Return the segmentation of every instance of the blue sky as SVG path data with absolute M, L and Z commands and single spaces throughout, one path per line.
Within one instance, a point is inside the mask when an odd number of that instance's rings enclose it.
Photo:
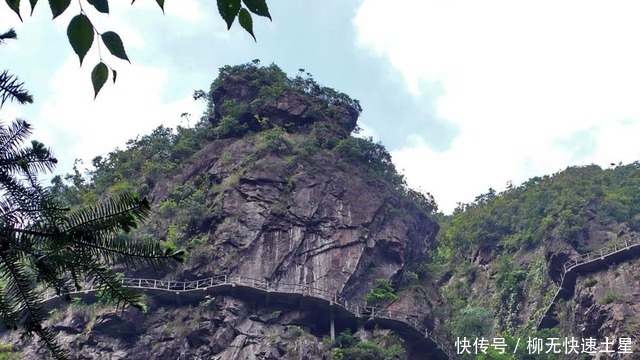
M 366 132 L 384 143 L 412 186 L 433 193 L 442 210 L 449 213 L 457 202 L 468 202 L 491 187 L 501 191 L 509 180 L 517 184 L 533 176 L 554 173 L 570 165 L 625 163 L 640 159 L 640 51 L 637 44 L 640 39 L 640 6 L 633 1 L 522 1 L 340 0 L 268 1 L 273 20 L 254 18 L 257 43 L 237 25 L 228 32 L 212 0 L 166 0 L 164 16 L 153 0 L 139 0 L 134 4 L 113 0 L 109 17 L 84 7 L 99 31 L 116 30 L 122 37 L 132 64 L 105 55 L 106 62 L 118 71 L 118 83 L 106 85 L 95 102 L 88 74 L 99 59 L 94 45 L 82 68 L 66 39 L 66 25 L 80 9 L 75 1 L 63 16 L 52 22 L 47 2 L 41 0 L 32 18 L 28 16 L 28 4 L 23 5 L 24 24 L 0 2 L 0 32 L 14 26 L 20 39 L 0 48 L 3 67 L 20 76 L 37 101 L 30 106 L 4 105 L 0 117 L 5 123 L 20 116 L 36 126 L 35 138 L 52 147 L 60 161 L 57 173 L 69 172 L 76 158 L 84 159 L 85 163 L 162 124 L 172 126 L 186 123 L 180 114 L 188 111 L 195 120 L 203 108 L 190 97 L 194 89 L 208 89 L 220 66 L 260 59 L 263 64 L 274 62 L 293 76 L 300 67 L 313 74 L 317 81 L 359 99 L 364 109 L 360 121 Z

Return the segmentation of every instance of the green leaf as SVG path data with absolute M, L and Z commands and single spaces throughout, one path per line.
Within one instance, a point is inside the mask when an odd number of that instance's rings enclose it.
M 112 31 L 108 31 L 101 35 L 102 40 L 111 54 L 121 59 L 126 60 L 130 62 L 127 56 L 121 39 L 118 34 Z
M 87 0 L 87 2 L 96 8 L 99 12 L 104 13 L 109 13 L 109 7 L 108 0 Z
M 156 1 L 160 7 L 164 14 L 164 6 L 165 0 L 156 0 Z M 136 0 L 132 0 L 131 5 L 133 5 L 134 4 Z
M 80 66 L 85 56 L 92 45 L 94 37 L 94 31 L 91 23 L 87 16 L 83 14 L 78 14 L 70 22 L 67 31 L 67 35 L 70 43 L 75 53 L 79 56 Z
M 249 10 L 253 13 L 257 15 L 266 17 L 272 20 L 272 19 L 267 6 L 266 0 L 243 0 L 243 2 Z
M 229 30 L 230 29 L 241 7 L 241 0 L 217 0 L 218 8 L 220 14 L 227 24 Z
M 164 6 L 165 0 L 156 0 L 156 1 L 162 10 L 164 14 Z
M 6 2 L 11 9 L 12 10 L 16 13 L 21 21 L 22 21 L 19 8 L 20 4 L 20 0 L 6 0 Z
M 257 41 L 253 32 L 253 23 L 252 18 L 250 13 L 247 9 L 243 8 L 242 8 L 239 13 L 238 17 L 240 25 L 250 34 L 251 34 L 254 39 L 254 41 Z
M 71 0 L 49 0 L 50 7 L 52 12 L 53 18 L 54 19 L 64 12 L 68 7 L 70 4 Z
M 98 63 L 92 71 L 91 75 L 91 79 L 95 93 L 94 101 L 103 86 L 106 82 L 108 78 L 108 67 L 102 62 Z
M 117 72 L 116 70 L 112 70 L 113 74 L 113 83 L 115 84 L 117 76 Z
M 34 15 L 33 14 L 33 12 L 38 0 L 30 0 L 31 10 L 30 16 Z

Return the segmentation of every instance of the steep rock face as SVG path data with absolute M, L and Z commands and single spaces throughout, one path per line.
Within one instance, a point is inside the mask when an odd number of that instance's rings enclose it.
M 148 196 L 155 207 L 151 217 L 140 233 L 187 246 L 190 253 L 187 263 L 177 269 L 163 273 L 142 269 L 126 274 L 133 277 L 191 280 L 222 274 L 267 281 L 272 283 L 304 285 L 342 296 L 351 303 L 364 304 L 364 299 L 378 279 L 389 279 L 397 289 L 402 284 L 411 264 L 418 264 L 432 245 L 439 228 L 426 211 L 408 197 L 405 189 L 385 178 L 386 174 L 374 171 L 367 161 L 355 161 L 331 149 L 354 129 L 359 110 L 347 102 L 328 102 L 311 93 L 287 91 L 273 98 L 261 98 L 261 86 L 242 77 L 227 77 L 212 92 L 214 115 L 211 120 L 216 139 L 155 181 Z M 71 308 L 55 322 L 62 339 L 77 359 L 117 358 L 138 359 L 317 359 L 330 358 L 330 348 L 321 338 L 328 336 L 328 311 L 293 304 L 271 307 L 267 304 L 257 304 L 248 299 L 220 295 L 206 304 L 192 307 L 156 302 L 149 313 L 93 313 L 85 317 L 77 317 Z M 389 307 L 413 316 L 425 325 L 432 323 L 430 306 L 438 301 L 437 294 L 421 292 L 416 299 L 401 298 Z M 242 130 L 232 136 L 216 131 L 232 116 L 237 121 L 230 124 Z M 39 358 L 34 347 L 25 347 L 25 358 Z
M 265 145 L 269 135 L 259 133 L 238 139 L 217 140 L 212 142 L 177 169 L 150 194 L 153 203 L 160 204 L 169 197 L 173 187 L 196 181 L 201 189 L 207 187 L 208 210 L 199 232 L 206 235 L 207 240 L 182 270 L 181 278 L 190 279 L 220 274 L 230 274 L 281 283 L 307 285 L 361 301 L 372 285 L 379 278 L 391 279 L 398 284 L 403 277 L 408 263 L 419 263 L 434 240 L 439 227 L 420 208 L 400 195 L 397 189 L 384 181 L 377 179 L 366 166 L 352 166 L 344 163 L 340 156 L 329 152 L 312 155 L 309 159 L 299 160 L 291 149 L 305 146 L 315 125 L 332 127 L 339 121 L 322 115 L 309 122 L 297 111 L 287 114 L 298 106 L 272 108 L 267 104 L 259 112 L 269 118 L 271 126 L 277 126 L 271 120 L 283 118 L 296 124 L 291 132 L 283 135 L 289 145 L 281 147 Z M 225 113 L 230 96 L 250 105 L 258 92 L 242 78 L 238 81 L 226 80 L 213 91 L 217 119 Z M 274 101 L 279 104 L 305 99 L 312 99 L 309 95 L 288 93 Z M 348 129 L 353 129 L 357 115 L 354 109 L 338 107 L 351 115 Z M 297 125 L 306 127 L 302 133 L 295 131 Z M 253 111 L 248 105 L 247 115 Z
M 335 293 L 351 292 L 361 298 L 368 290 L 368 284 L 378 278 L 400 278 L 408 261 L 417 260 L 425 252 L 437 231 L 437 225 L 385 188 L 366 179 L 366 174 L 359 171 L 332 169 L 330 163 L 288 165 L 285 158 L 277 157 L 260 158 L 242 174 L 233 171 L 241 162 L 228 161 L 224 166 L 218 158 L 209 170 L 221 184 L 230 184 L 216 196 L 221 199 L 216 217 L 219 224 L 210 230 L 208 246 L 216 257 L 206 262 L 195 259 L 184 269 L 186 276 L 193 278 L 225 273 L 292 284 L 305 284 Z M 242 154 L 238 143 L 233 143 L 234 157 Z M 162 193 L 152 194 L 160 201 Z M 252 149 L 251 143 L 245 149 Z
M 631 257 L 619 262 L 592 272 L 581 274 L 576 282 L 573 296 L 568 301 L 560 303 L 556 312 L 560 328 L 566 333 L 583 338 L 594 338 L 603 341 L 607 338 L 615 343 L 614 349 L 618 349 L 620 338 L 626 338 L 631 339 L 630 349 L 634 354 L 629 356 L 634 359 L 639 358 L 640 343 L 637 342 L 640 337 L 640 320 L 637 315 L 640 310 L 640 259 Z M 630 233 L 636 240 L 638 239 L 638 233 Z
M 634 231 L 633 224 L 608 217 L 606 211 L 597 207 L 596 200 L 582 201 L 581 212 L 585 213 L 585 221 L 575 228 L 572 236 L 562 236 L 563 232 L 554 230 L 543 232 L 544 239 L 533 245 L 513 247 L 508 241 L 514 238 L 505 237 L 497 241 L 495 235 L 485 231 L 483 241 L 460 251 L 458 261 L 460 265 L 454 264 L 442 271 L 438 279 L 445 309 L 455 309 L 444 316 L 437 317 L 446 328 L 446 320 L 455 324 L 449 327 L 454 336 L 463 336 L 465 316 L 475 315 L 474 322 L 482 330 L 478 336 L 494 335 L 501 332 L 541 337 L 574 337 L 580 339 L 593 338 L 600 342 L 606 339 L 632 338 L 633 353 L 638 351 L 638 327 L 635 315 L 638 309 L 637 292 L 637 252 L 633 250 L 622 250 L 611 257 L 606 257 L 616 249 L 624 249 L 624 243 L 636 244 L 639 234 Z M 567 261 L 578 258 L 591 250 L 596 250 L 588 259 L 596 261 L 580 268 L 577 283 L 573 285 L 575 271 L 564 277 L 563 291 L 557 292 L 565 271 L 563 266 Z M 482 223 L 483 229 L 497 229 L 490 216 Z M 501 204 L 511 200 L 506 196 L 489 205 Z M 448 304 L 455 304 L 456 299 L 464 299 L 458 309 Z M 535 331 L 542 320 L 545 329 L 540 332 Z M 479 210 L 491 209 L 499 214 L 498 206 L 488 207 Z M 457 227 L 445 228 L 444 234 L 465 223 L 459 222 Z M 466 228 L 463 235 L 474 236 L 473 232 Z M 517 216 L 502 224 L 520 220 Z M 504 207 L 515 213 L 514 207 Z M 483 214 L 472 210 L 469 214 Z M 554 307 L 548 307 L 555 298 Z M 604 247 L 602 256 L 598 250 Z M 599 215 L 594 209 L 601 209 Z M 557 328 L 547 329 L 555 324 Z
M 328 346 L 319 338 L 309 333 L 308 324 L 310 320 L 305 314 L 295 311 L 284 312 L 276 309 L 251 307 L 246 303 L 230 297 L 218 297 L 194 307 L 159 307 L 151 300 L 154 309 L 145 315 L 132 309 L 117 314 L 110 308 L 74 305 L 53 318 L 54 329 L 58 332 L 64 346 L 71 351 L 73 359 L 133 359 L 137 360 L 166 359 L 216 359 L 220 360 L 253 359 L 269 360 L 286 359 L 305 360 L 328 359 Z M 34 346 L 24 348 L 21 359 L 40 359 L 47 356 L 47 350 Z

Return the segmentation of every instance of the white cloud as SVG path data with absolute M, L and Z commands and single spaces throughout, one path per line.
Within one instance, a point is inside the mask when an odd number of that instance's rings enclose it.
M 374 141 L 378 141 L 379 137 L 376 132 L 375 129 L 363 122 L 359 122 L 358 125 L 360 128 L 360 132 L 355 136 L 363 138 L 367 138 L 371 137 Z
M 182 0 L 179 2 L 166 2 L 165 8 L 167 15 L 191 22 L 202 22 L 207 19 L 207 12 L 203 11 L 199 1 L 195 0 Z
M 609 162 L 632 161 L 640 158 L 640 144 L 632 139 L 640 127 L 640 48 L 635 46 L 640 36 L 640 24 L 634 16 L 640 12 L 640 3 L 632 1 L 538 1 L 534 2 L 488 1 L 375 0 L 364 0 L 354 19 L 360 47 L 387 59 L 390 65 L 402 74 L 409 93 L 417 96 L 428 83 L 440 83 L 444 94 L 437 101 L 438 115 L 461 130 L 449 151 L 442 153 L 431 152 L 426 145 L 410 145 L 394 154 L 394 159 L 406 169 L 411 182 L 433 192 L 445 210 L 450 211 L 457 201 L 469 201 L 490 186 L 501 188 L 509 179 L 519 183 L 531 176 L 554 172 L 571 164 L 587 164 L 593 162 L 606 166 Z M 583 146 L 557 146 L 563 140 L 579 138 L 573 135 L 589 129 L 595 149 L 587 149 Z
M 198 119 L 202 111 L 202 105 L 193 101 L 190 93 L 176 101 L 167 103 L 163 98 L 168 87 L 167 81 L 168 69 L 135 64 L 119 67 L 116 85 L 109 80 L 98 96 L 98 100 L 93 101 L 93 91 L 89 78 L 90 67 L 78 68 L 76 55 L 69 57 L 53 76 L 50 84 L 51 92 L 41 104 L 41 112 L 38 116 L 39 122 L 38 139 L 52 139 L 47 144 L 63 152 L 56 151 L 59 157 L 70 163 L 62 164 L 62 171 L 71 167 L 70 159 L 81 158 L 87 162 L 95 156 L 107 153 L 117 147 L 122 148 L 127 140 L 149 132 L 158 125 L 174 126 L 179 124 L 184 120 L 179 116 L 185 112 L 192 113 L 192 119 Z M 88 64 L 98 63 L 93 59 L 87 59 Z
M 36 66 L 50 68 L 49 77 L 41 80 L 49 86 L 40 86 L 36 104 L 27 108 L 29 121 L 35 125 L 35 133 L 33 137 L 51 147 L 60 161 L 57 172 L 68 172 L 73 164 L 73 159 L 81 157 L 88 165 L 93 157 L 107 153 L 118 147 L 123 147 L 127 140 L 148 132 L 160 125 L 173 126 L 187 123 L 180 115 L 186 112 L 191 114 L 192 125 L 202 112 L 203 104 L 194 102 L 190 93 L 176 94 L 173 85 L 169 83 L 170 69 L 161 62 L 152 66 L 135 61 L 131 64 L 109 55 L 105 56 L 106 63 L 118 71 L 117 84 L 113 84 L 110 78 L 99 94 L 95 102 L 89 73 L 99 61 L 96 40 L 80 68 L 78 59 L 66 41 L 66 28 L 71 18 L 79 13 L 78 4 L 74 2 L 64 14 L 52 22 L 48 4 L 39 4 L 32 18 L 22 12 L 27 25 L 23 25 L 4 3 L 0 4 L 0 19 L 2 23 L 16 27 L 22 40 L 15 42 L 17 51 L 34 47 L 40 49 L 68 54 L 63 63 L 44 62 L 37 52 L 38 59 L 26 59 Z M 188 24 L 201 22 L 209 16 L 198 0 L 181 0 L 178 6 L 167 3 L 165 16 L 154 1 L 138 1 L 133 6 L 126 2 L 110 1 L 110 15 L 101 14 L 89 6 L 85 11 L 99 31 L 114 30 L 121 36 L 128 52 L 133 49 L 152 51 L 143 34 L 159 34 Z M 14 106 L 5 106 L 0 114 L 6 123 L 21 114 Z M 46 48 L 51 42 L 41 38 L 43 34 L 52 39 L 62 39 L 63 48 Z M 28 3 L 24 3 L 23 10 L 28 9 Z M 106 49 L 102 47 L 103 57 Z M 177 100 L 169 102 L 168 98 Z
M 8 100 L 4 105 L 0 111 L 0 124 L 5 125 L 5 126 L 9 124 L 18 118 L 22 118 L 23 114 L 15 103 L 10 103 Z

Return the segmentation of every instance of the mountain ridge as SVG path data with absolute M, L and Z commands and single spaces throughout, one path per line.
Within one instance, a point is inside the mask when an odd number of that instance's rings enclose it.
M 362 304 L 409 316 L 419 329 L 438 339 L 444 351 L 409 334 L 374 327 L 385 323 L 357 310 L 352 317 L 332 313 L 332 307 L 307 296 L 282 305 L 266 294 L 237 298 L 233 292 L 200 294 L 184 305 L 150 292 L 148 315 L 127 310 L 119 315 L 101 304 L 83 305 L 78 301 L 53 313 L 50 322 L 78 358 L 113 358 L 320 359 L 414 359 L 457 357 L 457 338 L 504 338 L 511 349 L 519 339 L 573 336 L 603 339 L 608 336 L 640 337 L 640 326 L 634 316 L 640 306 L 633 298 L 633 289 L 640 289 L 640 263 L 635 257 L 578 275 L 573 293 L 564 301 L 552 301 L 564 276 L 564 263 L 590 250 L 636 238 L 640 227 L 640 162 L 603 170 L 597 166 L 571 167 L 550 176 L 537 177 L 498 194 L 492 190 L 447 216 L 438 212 L 434 197 L 411 190 L 393 165 L 389 154 L 380 143 L 353 136 L 361 109 L 357 101 L 340 92 L 321 86 L 308 74 L 289 77 L 275 65 L 247 64 L 223 67 L 205 97 L 208 101 L 207 112 L 193 128 L 157 128 L 150 134 L 128 142 L 127 148 L 93 159 L 94 169 L 85 175 L 78 167 L 73 174 L 53 180 L 53 192 L 68 206 L 78 206 L 123 191 L 134 191 L 151 199 L 154 214 L 132 237 L 160 239 L 191 252 L 186 265 L 159 273 L 144 269 L 129 271 L 125 276 L 166 281 L 187 281 L 223 275 L 254 279 L 274 287 L 286 284 L 319 289 L 351 304 Z M 526 351 L 506 355 L 491 351 L 459 358 L 530 359 Z M 13 338 L 12 342 L 24 358 L 42 357 L 35 347 Z M 551 329 L 538 329 L 541 318 L 551 319 Z M 541 354 L 534 358 L 563 358 L 561 354 Z M 329 323 L 335 314 L 333 336 Z

